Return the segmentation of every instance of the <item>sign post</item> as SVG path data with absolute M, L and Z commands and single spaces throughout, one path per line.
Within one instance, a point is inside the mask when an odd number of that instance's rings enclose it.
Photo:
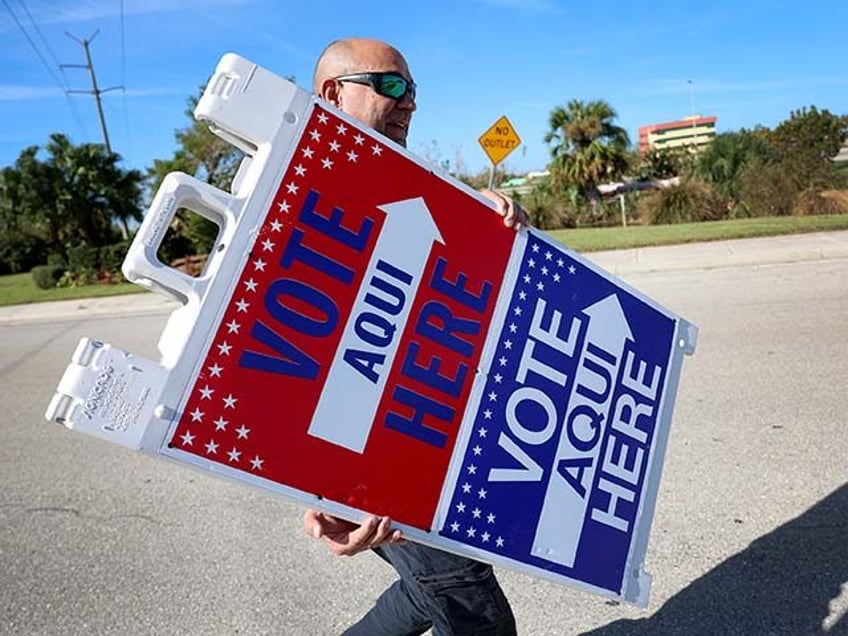
M 520 145 L 521 141 L 514 128 L 506 116 L 501 116 L 496 122 L 479 137 L 478 141 L 492 163 L 488 187 L 492 189 L 494 182 L 494 171 L 496 166 Z

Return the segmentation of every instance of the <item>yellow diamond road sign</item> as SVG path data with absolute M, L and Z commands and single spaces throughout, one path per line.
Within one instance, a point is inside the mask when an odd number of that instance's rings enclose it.
M 480 136 L 478 140 L 484 151 L 488 156 L 494 165 L 498 164 L 508 155 L 520 145 L 521 141 L 508 119 L 502 115 L 491 127 Z

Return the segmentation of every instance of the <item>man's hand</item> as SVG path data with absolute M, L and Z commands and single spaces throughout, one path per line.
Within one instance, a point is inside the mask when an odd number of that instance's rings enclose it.
M 391 530 L 391 519 L 387 517 L 380 518 L 373 516 L 358 524 L 334 517 L 313 509 L 308 509 L 305 513 L 303 519 L 305 532 L 311 537 L 323 539 L 332 553 L 338 556 L 352 556 L 360 552 L 387 544 L 396 544 L 404 541 L 400 530 Z
M 510 198 L 498 192 L 487 189 L 483 189 L 479 192 L 485 197 L 496 204 L 496 211 L 503 217 L 504 223 L 507 227 L 517 229 L 530 226 L 530 221 L 529 216 L 524 209 Z

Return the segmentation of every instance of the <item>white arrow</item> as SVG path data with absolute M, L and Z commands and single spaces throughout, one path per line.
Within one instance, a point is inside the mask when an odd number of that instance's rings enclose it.
M 403 333 L 434 242 L 445 243 L 422 197 L 377 206 L 387 214 L 333 361 L 309 429 L 309 434 L 359 453 L 363 452 Z M 367 299 L 368 295 L 400 304 L 397 298 L 402 298 L 402 305 L 397 312 L 388 313 Z M 364 313 L 376 320 L 359 323 L 361 334 L 365 329 L 366 337 L 376 333 L 376 340 L 390 340 L 377 346 L 357 335 L 357 322 Z M 351 351 L 356 359 L 370 361 L 367 374 L 344 358 Z M 370 285 L 376 278 L 395 289 L 397 296 L 390 295 Z M 374 325 L 391 325 L 390 338 L 385 336 L 388 332 Z
M 626 340 L 633 340 L 633 335 L 617 295 L 613 293 L 582 311 L 590 318 L 579 361 L 559 443 L 551 469 L 551 473 L 531 552 L 535 555 L 571 568 L 576 557 L 599 452 L 611 405 L 614 388 Z M 578 449 L 569 437 L 569 432 L 582 447 Z M 558 470 L 563 459 L 562 472 Z

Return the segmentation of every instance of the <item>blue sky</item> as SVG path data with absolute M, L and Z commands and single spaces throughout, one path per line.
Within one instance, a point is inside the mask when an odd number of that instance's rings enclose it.
M 848 55 L 844 45 L 848 1 L 824 0 L 813 3 L 759 0 L 691 3 L 666 1 L 576 3 L 551 0 L 432 0 L 428 2 L 215 0 L 0 0 L 0 166 L 11 165 L 24 147 L 45 144 L 51 131 L 65 132 L 75 142 L 102 140 L 91 95 L 66 95 L 61 88 L 91 89 L 86 69 L 59 68 L 59 64 L 84 64 L 83 48 L 65 33 L 84 39 L 99 30 L 90 47 L 100 87 L 125 86 L 102 96 L 111 143 L 128 167 L 143 169 L 175 151 L 174 130 L 187 125 L 186 99 L 203 85 L 223 53 L 233 51 L 309 88 L 314 59 L 330 40 L 349 35 L 377 37 L 393 43 L 406 55 L 419 88 L 418 106 L 408 143 L 413 152 L 460 163 L 472 174 L 490 165 L 476 140 L 501 114 L 509 118 L 524 143 L 504 162 L 510 172 L 543 169 L 549 158 L 543 139 L 551 109 L 572 99 L 604 99 L 614 107 L 635 144 L 639 125 L 678 119 L 691 112 L 718 116 L 718 132 L 760 125 L 774 126 L 799 107 L 812 104 L 839 114 L 848 113 Z

